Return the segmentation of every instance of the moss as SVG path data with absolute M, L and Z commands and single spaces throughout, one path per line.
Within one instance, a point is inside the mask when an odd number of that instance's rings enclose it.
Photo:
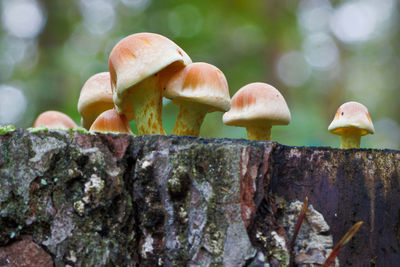
M 4 134 L 12 132 L 16 130 L 15 126 L 11 125 L 7 125 L 3 126 L 0 126 L 0 134 Z
M 48 132 L 49 129 L 46 127 L 37 127 L 35 128 L 31 127 L 26 129 L 31 133 L 46 132 Z
M 288 264 L 289 258 L 286 250 L 278 249 L 280 248 L 275 248 L 270 251 L 272 257 L 273 257 L 277 260 L 278 260 L 280 265 L 278 266 L 289 266 L 289 262 Z
M 75 129 L 70 129 L 71 134 L 72 133 L 76 132 L 78 133 L 82 133 L 88 135 L 95 135 L 95 133 L 89 131 L 84 128 L 79 128 Z

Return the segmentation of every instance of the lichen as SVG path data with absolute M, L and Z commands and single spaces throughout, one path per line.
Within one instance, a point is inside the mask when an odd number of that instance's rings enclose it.
M 74 209 L 78 214 L 82 216 L 84 213 L 84 205 L 85 205 L 83 201 L 81 200 L 74 202 Z
M 208 227 L 205 229 L 204 240 L 204 246 L 213 256 L 216 260 L 214 261 L 218 261 L 218 259 L 222 256 L 224 245 L 223 247 L 224 235 L 221 231 L 219 231 L 217 227 L 214 223 L 210 223 Z
M 10 233 L 10 238 L 13 239 L 16 235 L 16 231 L 15 233 L 14 231 Z
M 270 256 L 274 258 L 279 261 L 281 267 L 282 266 L 289 266 L 290 260 L 290 258 L 289 251 L 284 238 L 278 235 L 278 233 L 272 230 L 271 235 L 272 239 L 271 241 L 273 244 L 273 248 L 270 252 Z
M 104 187 L 104 182 L 100 177 L 95 174 L 92 174 L 92 175 L 88 181 L 84 184 L 84 192 L 85 196 L 81 199 L 84 203 L 88 204 L 92 202 L 96 202 L 100 200 L 102 191 L 103 191 Z
M 185 209 L 183 208 L 185 207 L 180 207 L 179 209 L 179 213 L 178 211 L 179 216 L 185 224 L 186 223 L 187 223 L 189 219 L 188 216 L 188 215 Z

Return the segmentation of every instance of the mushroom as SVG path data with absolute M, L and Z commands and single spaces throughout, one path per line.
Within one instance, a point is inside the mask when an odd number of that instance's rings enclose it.
M 328 129 L 330 132 L 341 136 L 341 144 L 340 148 L 360 148 L 360 142 L 361 136 L 368 134 L 372 134 L 375 132 L 373 124 L 367 108 L 363 105 L 357 102 L 348 102 L 341 105 L 338 109 L 335 115 L 333 120 L 329 126 Z
M 291 118 L 289 109 L 284 98 L 279 91 L 272 86 L 264 83 L 251 83 L 238 90 L 236 94 L 232 97 L 231 104 L 231 109 L 223 115 L 223 122 L 228 125 L 235 126 L 246 127 L 248 139 L 251 140 L 271 140 L 271 127 L 274 125 L 285 125 L 289 124 Z
M 101 113 L 114 107 L 113 97 L 110 82 L 110 76 L 109 72 L 103 72 L 94 75 L 87 80 L 83 86 L 81 90 L 80 96 L 78 102 L 78 110 L 81 115 L 81 124 L 83 128 L 89 129 L 93 122 Z
M 109 67 L 111 78 L 111 84 L 115 106 L 120 114 L 125 114 L 128 119 L 135 118 L 139 135 L 150 134 L 165 134 L 162 125 L 162 101 L 163 89 L 166 83 L 173 74 L 186 65 L 191 63 L 189 56 L 178 46 L 166 37 L 157 34 L 149 33 L 138 33 L 129 36 L 123 39 L 112 49 L 109 59 Z
M 120 115 L 115 109 L 111 109 L 106 111 L 105 111 L 98 116 L 91 126 L 89 131 L 96 132 L 106 132 L 123 133 L 127 133 L 132 134 L 132 133 L 129 126 L 129 122 L 125 116 L 126 115 Z
M 56 111 L 47 111 L 42 113 L 37 117 L 37 118 L 33 125 L 33 128 L 44 127 L 54 129 L 77 129 L 78 127 L 76 124 L 70 117 L 63 113 Z
M 191 63 L 173 76 L 166 85 L 166 89 L 164 95 L 180 107 L 178 117 L 172 134 L 181 135 L 199 136 L 200 128 L 206 114 L 215 111 L 227 111 L 230 107 L 230 98 L 228 86 L 225 76 L 217 67 L 206 63 Z

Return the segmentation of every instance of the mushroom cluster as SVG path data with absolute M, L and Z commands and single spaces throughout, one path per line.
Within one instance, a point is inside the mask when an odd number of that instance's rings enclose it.
M 163 128 L 162 119 L 162 98 L 167 97 L 180 107 L 179 113 L 173 134 L 182 135 L 198 136 L 206 113 L 217 111 L 227 111 L 230 107 L 230 95 L 227 81 L 221 70 L 208 63 L 193 63 L 189 56 L 175 43 L 162 35 L 151 33 L 136 33 L 122 39 L 115 45 L 110 54 L 108 63 L 110 71 L 96 74 L 89 78 L 82 87 L 78 103 L 78 110 L 81 116 L 81 126 L 89 131 L 100 132 L 132 133 L 128 122 L 135 119 L 138 135 L 159 134 L 166 134 Z M 78 126 L 60 126 L 41 121 L 41 125 L 50 128 L 75 128 Z
M 230 99 L 228 83 L 222 71 L 211 64 L 200 62 L 193 63 L 189 56 L 179 46 L 169 39 L 161 35 L 153 33 L 137 33 L 128 36 L 119 41 L 111 51 L 108 62 L 109 72 L 101 72 L 90 77 L 82 87 L 78 103 L 78 110 L 81 116 L 81 126 L 90 131 L 99 132 L 132 133 L 129 122 L 135 119 L 138 135 L 165 134 L 162 122 L 162 98 L 166 97 L 180 107 L 173 133 L 177 135 L 199 136 L 201 126 L 207 113 L 217 111 L 224 112 L 223 123 L 232 126 L 246 127 L 249 140 L 271 140 L 271 128 L 275 125 L 288 125 L 291 119 L 289 108 L 282 94 L 274 86 L 258 82 L 245 85 Z M 360 139 L 362 135 L 375 133 L 372 122 L 366 107 L 356 102 L 348 102 L 339 107 L 334 119 L 328 129 L 332 133 L 341 135 L 341 148 L 349 148 L 360 147 Z M 49 111 L 39 115 L 33 127 L 43 126 L 48 128 L 73 129 L 79 128 L 67 115 L 54 111 Z

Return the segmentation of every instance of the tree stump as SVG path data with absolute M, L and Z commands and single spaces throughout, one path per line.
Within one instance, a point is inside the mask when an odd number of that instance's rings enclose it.
M 224 139 L 208 139 L 174 136 L 148 136 L 134 137 L 127 135 L 103 134 L 88 134 L 70 131 L 45 131 L 31 132 L 21 129 L 0 135 L 0 265 L 25 266 L 29 258 L 31 266 L 153 266 L 272 266 L 320 264 L 332 248 L 355 222 L 362 220 L 364 224 L 354 238 L 340 252 L 339 261 L 342 266 L 395 266 L 400 260 L 400 210 L 399 165 L 400 153 L 396 151 L 355 149 L 345 150 L 326 148 L 290 147 L 271 142 Z M 307 195 L 311 206 L 293 249 L 288 248 L 300 206 Z

